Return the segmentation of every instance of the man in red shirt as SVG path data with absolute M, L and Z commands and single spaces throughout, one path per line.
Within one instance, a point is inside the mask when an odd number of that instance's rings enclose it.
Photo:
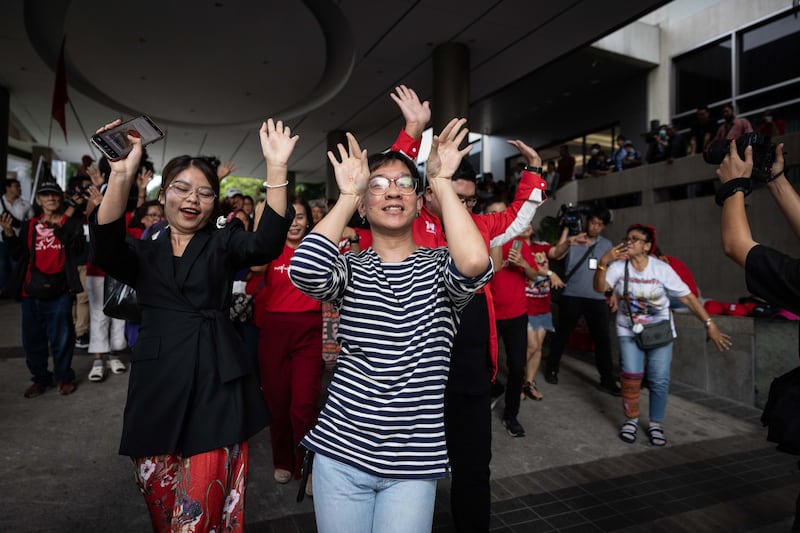
M 753 132 L 752 124 L 746 118 L 739 118 L 735 116 L 732 104 L 725 104 L 722 108 L 722 115 L 724 119 L 723 123 L 718 129 L 714 139 L 715 140 L 727 139 L 732 140 L 739 138 L 743 134 Z

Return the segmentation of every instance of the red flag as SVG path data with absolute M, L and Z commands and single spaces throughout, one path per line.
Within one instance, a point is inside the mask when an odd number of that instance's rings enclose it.
M 64 54 L 65 43 L 66 37 L 64 37 L 62 43 L 57 65 L 56 74 L 51 113 L 54 120 L 60 124 L 66 140 L 67 136 L 66 129 L 66 116 L 65 107 L 69 100 L 67 92 L 67 87 Z

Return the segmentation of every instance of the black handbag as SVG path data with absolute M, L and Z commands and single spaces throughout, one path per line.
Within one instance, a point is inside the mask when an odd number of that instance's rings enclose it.
M 637 346 L 644 351 L 651 350 L 668 344 L 673 341 L 672 329 L 670 320 L 663 320 L 658 322 L 647 324 L 637 324 L 643 328 L 639 333 L 634 330 L 634 335 Z M 626 260 L 623 293 L 627 296 L 628 290 L 629 271 L 628 268 L 629 262 Z M 634 323 L 630 308 L 630 304 L 626 304 L 629 317 L 633 328 L 637 325 Z
M 136 293 L 135 289 L 126 284 L 121 282 L 110 276 L 105 275 L 104 284 L 104 298 L 103 313 L 110 317 L 124 320 L 136 324 L 141 324 L 141 311 L 138 305 Z

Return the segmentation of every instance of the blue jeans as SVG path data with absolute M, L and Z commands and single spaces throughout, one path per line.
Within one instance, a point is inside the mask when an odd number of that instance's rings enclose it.
M 642 374 L 644 370 L 645 357 L 647 362 L 647 377 L 649 384 L 650 395 L 649 416 L 651 422 L 663 422 L 665 415 L 670 379 L 670 368 L 672 356 L 673 343 L 644 352 L 637 345 L 633 337 L 619 336 L 622 373 Z
M 22 339 L 28 368 L 32 375 L 32 381 L 51 386 L 54 376 L 57 381 L 65 380 L 70 381 L 75 380 L 75 374 L 71 366 L 74 348 L 74 327 L 72 319 L 72 295 L 67 293 L 53 300 L 44 300 L 28 297 L 22 298 Z M 51 352 L 53 359 L 53 373 L 48 371 L 48 357 Z
M 412 533 L 431 531 L 436 493 L 436 479 L 391 479 L 375 476 L 317 453 L 314 458 L 313 471 L 314 505 L 318 533 L 399 533 L 403 532 Z

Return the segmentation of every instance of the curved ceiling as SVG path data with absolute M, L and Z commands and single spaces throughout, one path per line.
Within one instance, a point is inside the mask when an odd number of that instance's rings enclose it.
M 115 117 L 145 113 L 157 119 L 168 135 L 148 151 L 157 168 L 180 154 L 203 154 L 236 161 L 239 176 L 263 176 L 264 168 L 257 132 L 262 120 L 269 116 L 286 120 L 301 137 L 290 163 L 299 181 L 323 181 L 327 172 L 326 147 L 330 131 L 351 130 L 370 152 L 388 147 L 402 125 L 400 113 L 388 95 L 398 83 L 414 87 L 423 99 L 432 98 L 432 53 L 437 44 L 455 41 L 470 47 L 470 107 L 504 97 L 504 91 L 529 74 L 581 48 L 663 4 L 667 0 L 569 0 L 561 3 L 544 0 L 294 0 L 140 0 L 134 4 L 85 0 L 20 0 L 0 2 L 0 86 L 8 89 L 11 120 L 10 148 L 17 154 L 29 153 L 34 145 L 51 147 L 55 158 L 78 162 L 83 154 L 98 155 L 87 140 L 92 132 Z M 61 40 L 65 34 L 69 101 L 66 138 L 50 117 L 55 67 Z M 536 116 L 520 117 L 530 105 L 519 105 L 513 117 L 472 112 L 470 128 L 489 134 L 508 122 L 535 124 Z M 499 110 L 515 106 L 502 105 L 482 108 Z M 514 132 L 525 139 L 525 131 Z

